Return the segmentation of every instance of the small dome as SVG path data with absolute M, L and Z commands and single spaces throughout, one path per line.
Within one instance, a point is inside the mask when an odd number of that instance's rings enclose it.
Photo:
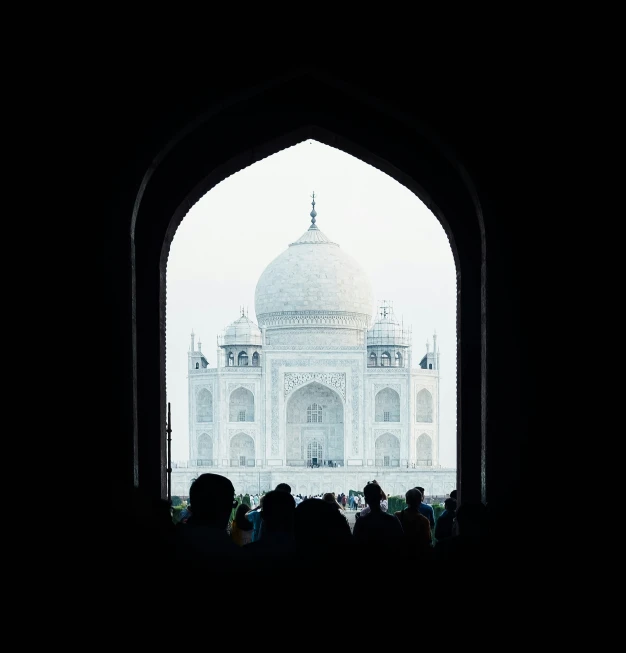
M 367 333 L 367 346 L 410 346 L 410 333 L 399 324 L 391 311 L 390 313 L 378 320 Z
M 224 332 L 223 345 L 244 345 L 261 346 L 261 333 L 258 326 L 246 316 L 243 315 L 227 327 Z

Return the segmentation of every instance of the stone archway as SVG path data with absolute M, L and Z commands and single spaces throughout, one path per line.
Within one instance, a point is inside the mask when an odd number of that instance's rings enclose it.
M 262 158 L 307 138 L 313 138 L 343 150 L 382 170 L 416 193 L 438 217 L 449 235 L 459 274 L 463 276 L 463 286 L 459 290 L 458 316 L 461 327 L 458 374 L 465 380 L 460 384 L 458 438 L 464 431 L 468 438 L 460 450 L 459 464 L 466 461 L 472 483 L 471 494 L 475 497 L 485 491 L 481 484 L 485 478 L 484 427 L 480 405 L 486 396 L 485 355 L 485 349 L 477 346 L 486 332 L 481 299 L 486 288 L 485 266 L 479 265 L 485 254 L 484 226 L 477 191 L 460 161 L 426 129 L 397 120 L 391 107 L 374 107 L 366 93 L 344 94 L 335 80 L 324 81 L 323 102 L 335 108 L 329 112 L 317 103 L 314 112 L 304 100 L 310 73 L 289 79 L 290 109 L 282 114 L 281 124 L 274 124 L 268 108 L 284 91 L 283 82 L 271 83 L 264 93 L 253 93 L 243 101 L 249 114 L 262 120 L 247 132 L 243 123 L 232 134 L 237 136 L 224 141 L 226 150 L 218 159 L 198 158 L 199 143 L 210 143 L 226 123 L 231 130 L 237 121 L 237 113 L 227 104 L 218 112 L 210 111 L 185 127 L 151 162 L 135 199 L 130 233 L 132 244 L 129 267 L 132 283 L 127 285 L 141 289 L 140 309 L 129 313 L 134 339 L 138 333 L 145 334 L 133 347 L 134 360 L 139 361 L 133 378 L 134 392 L 137 398 L 132 411 L 133 433 L 137 434 L 137 415 L 142 414 L 142 430 L 133 453 L 133 464 L 139 465 L 137 451 L 141 450 L 142 479 L 153 490 L 166 488 L 163 461 L 165 449 L 164 415 L 166 411 L 165 378 L 165 341 L 162 327 L 165 305 L 165 272 L 171 238 L 190 205 L 223 179 Z M 402 152 L 388 145 L 395 142 L 411 142 Z M 460 253 L 455 246 L 455 236 L 463 241 L 465 249 Z M 407 158 L 406 152 L 422 152 L 421 156 Z M 151 444 L 152 433 L 160 433 L 159 441 Z M 160 354 L 154 351 L 155 343 L 160 343 Z
M 255 456 L 255 446 L 252 437 L 244 433 L 238 433 L 231 438 L 230 443 L 229 450 L 230 466 L 241 466 L 243 467 L 254 466 Z
M 375 442 L 375 465 L 381 467 L 399 467 L 400 461 L 400 439 L 391 433 L 386 433 L 379 436 Z
M 344 442 L 344 406 L 343 401 L 338 392 L 314 380 L 292 392 L 286 406 L 286 464 L 290 466 L 308 466 L 312 465 L 323 466 L 327 464 L 343 463 L 345 455 Z

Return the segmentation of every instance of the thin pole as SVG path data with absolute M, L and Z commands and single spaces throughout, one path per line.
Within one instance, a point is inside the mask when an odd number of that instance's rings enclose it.
M 171 475 L 172 471 L 171 454 L 171 435 L 172 431 L 171 424 L 171 405 L 168 401 L 168 405 L 167 428 L 166 430 L 167 434 L 167 484 L 168 500 L 168 504 L 171 508 L 172 503 L 171 496 Z

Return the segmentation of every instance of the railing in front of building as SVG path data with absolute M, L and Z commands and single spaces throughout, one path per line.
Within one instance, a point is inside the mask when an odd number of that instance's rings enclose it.
M 326 460 L 316 463 L 300 459 L 302 460 L 286 460 L 286 466 L 291 467 L 299 467 L 311 469 L 340 469 L 345 467 L 343 461 L 336 461 Z M 403 463 L 398 459 L 391 459 L 387 461 L 384 459 L 374 459 L 375 467 L 386 467 L 397 468 L 404 467 L 408 468 L 425 467 L 433 467 L 433 463 L 432 459 L 420 460 L 410 463 L 409 462 Z M 218 459 L 210 459 L 202 458 L 186 461 L 172 462 L 172 468 L 183 469 L 187 467 L 218 467 Z M 228 465 L 221 465 L 221 467 L 239 467 L 252 468 L 257 466 L 256 459 L 247 459 L 245 466 L 235 459 L 230 459 Z M 363 465 L 363 467 L 368 467 L 368 465 Z

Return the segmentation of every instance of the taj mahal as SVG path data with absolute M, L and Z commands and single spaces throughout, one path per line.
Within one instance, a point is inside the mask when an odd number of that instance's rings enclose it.
M 192 479 L 209 471 L 230 477 L 237 493 L 256 493 L 274 488 L 280 482 L 290 483 L 293 492 L 305 495 L 362 488 L 368 480 L 377 479 L 388 494 L 400 494 L 417 485 L 424 486 L 427 495 L 443 496 L 456 487 L 456 471 L 439 465 L 439 352 L 436 335 L 414 367 L 410 330 L 399 322 L 389 301 L 375 306 L 370 281 L 360 265 L 317 227 L 314 194 L 310 228 L 265 268 L 258 281 L 255 293 L 256 324 L 243 310 L 218 338 L 216 366 L 211 368 L 192 330 L 188 359 L 189 460 L 172 465 L 172 495 L 187 496 Z

